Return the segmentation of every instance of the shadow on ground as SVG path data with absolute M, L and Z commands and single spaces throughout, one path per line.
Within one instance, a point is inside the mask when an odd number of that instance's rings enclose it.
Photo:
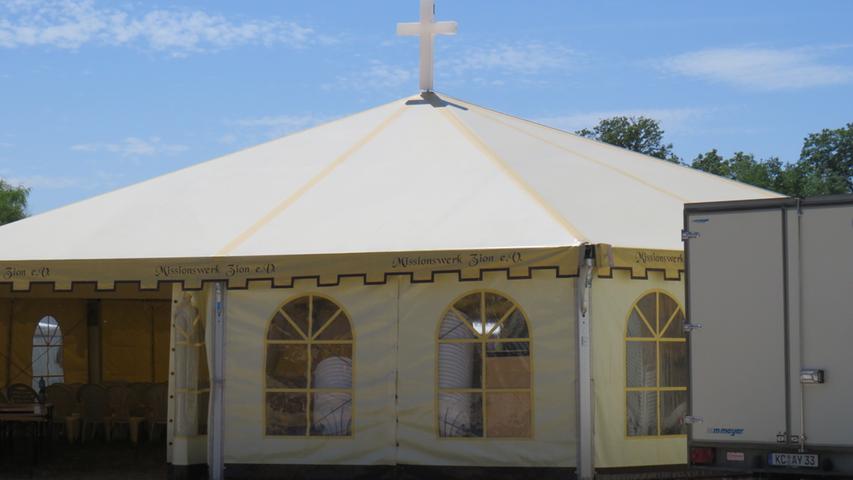
M 165 454 L 165 446 L 162 441 L 144 442 L 136 446 L 127 441 L 120 441 L 108 443 L 96 441 L 73 445 L 61 442 L 54 442 L 48 449 L 40 447 L 34 459 L 35 450 L 30 442 L 23 439 L 5 447 L 0 458 L 0 479 L 19 480 L 41 479 L 82 480 L 94 480 L 111 479 L 134 480 L 165 479 L 168 475 Z

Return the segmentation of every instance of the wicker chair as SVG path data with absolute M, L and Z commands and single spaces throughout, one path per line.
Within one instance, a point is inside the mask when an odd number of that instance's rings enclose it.
M 144 400 L 147 410 L 146 420 L 148 425 L 149 433 L 149 440 L 153 440 L 155 431 L 157 426 L 162 426 L 165 431 L 168 418 L 167 406 L 168 388 L 165 383 L 158 383 L 150 386 L 146 391 Z
M 53 407 L 53 423 L 64 431 L 67 440 L 71 443 L 75 440 L 79 431 L 80 415 L 73 412 L 77 406 L 75 397 L 70 388 L 63 384 L 53 384 L 45 388 L 45 394 L 47 402 L 51 403 Z
M 104 429 L 106 441 L 110 441 L 111 426 L 111 416 L 109 410 L 109 398 L 107 390 L 100 385 L 90 384 L 86 384 L 81 387 L 78 393 L 78 399 L 81 405 L 81 418 L 82 422 L 81 435 L 81 439 L 84 443 L 87 438 L 87 426 L 89 430 L 90 437 L 94 437 L 95 431 L 98 425 L 102 425 Z
M 108 388 L 109 404 L 112 415 L 111 418 L 111 428 L 120 425 L 126 425 L 127 427 L 130 439 L 134 444 L 138 443 L 138 433 L 140 424 L 145 420 L 144 413 L 144 409 L 139 398 L 134 390 L 125 385 L 115 385 Z
M 6 394 L 10 403 L 24 404 L 29 403 L 34 403 L 38 402 L 38 395 L 29 385 L 18 383 L 8 386 Z
M 135 397 L 135 401 L 138 402 L 134 409 L 132 407 L 130 414 L 134 416 L 145 416 L 145 397 L 147 390 L 153 385 L 152 383 L 138 382 L 129 384 L 128 387 L 131 391 L 133 396 Z

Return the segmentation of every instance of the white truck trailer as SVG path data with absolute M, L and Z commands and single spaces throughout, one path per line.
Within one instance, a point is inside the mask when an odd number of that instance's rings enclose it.
M 815 198 L 686 204 L 682 236 L 685 242 L 687 323 L 691 379 L 689 389 L 688 442 L 690 465 L 740 471 L 853 476 L 853 194 Z

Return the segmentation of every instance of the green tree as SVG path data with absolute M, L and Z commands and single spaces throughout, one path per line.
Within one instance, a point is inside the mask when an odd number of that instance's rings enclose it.
M 575 133 L 584 137 L 594 139 L 630 150 L 680 164 L 680 160 L 672 151 L 673 145 L 663 143 L 664 131 L 657 120 L 641 116 L 618 116 L 601 120 L 593 129 L 582 129 Z
M 800 185 L 804 196 L 847 193 L 853 193 L 853 123 L 848 123 L 845 128 L 833 129 L 825 129 L 818 133 L 813 133 L 805 138 L 800 157 L 799 165 L 802 176 Z
M 764 160 L 756 160 L 754 155 L 742 152 L 736 152 L 731 158 L 725 159 L 714 149 L 706 153 L 698 155 L 691 163 L 691 167 L 720 176 L 769 190 L 789 195 L 796 190 L 796 182 L 791 181 L 797 174 L 795 165 L 786 165 L 775 157 Z
M 723 177 L 730 178 L 731 172 L 730 166 L 724 158 L 720 155 L 716 149 L 714 149 L 704 154 L 699 154 L 693 161 L 691 165 L 694 168 Z
M 764 160 L 756 160 L 752 154 L 737 152 L 731 158 L 725 159 L 715 149 L 697 156 L 691 164 L 692 167 L 721 176 L 794 197 L 803 197 L 832 194 L 853 193 L 853 122 L 844 128 L 836 129 L 825 129 L 818 133 L 814 133 L 805 138 L 799 162 L 786 164 L 774 157 Z
M 26 210 L 28 199 L 29 189 L 21 186 L 15 186 L 11 185 L 2 179 L 0 179 L 0 225 L 10 223 L 26 217 Z

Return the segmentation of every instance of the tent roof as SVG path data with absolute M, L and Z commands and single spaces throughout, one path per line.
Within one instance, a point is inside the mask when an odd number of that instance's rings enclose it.
M 777 197 L 776 194 L 479 107 L 450 97 L 427 94 L 400 100 L 153 179 L 0 227 L 0 260 L 127 259 L 448 250 L 527 247 L 571 246 L 586 242 L 638 248 L 679 249 L 683 203 Z

